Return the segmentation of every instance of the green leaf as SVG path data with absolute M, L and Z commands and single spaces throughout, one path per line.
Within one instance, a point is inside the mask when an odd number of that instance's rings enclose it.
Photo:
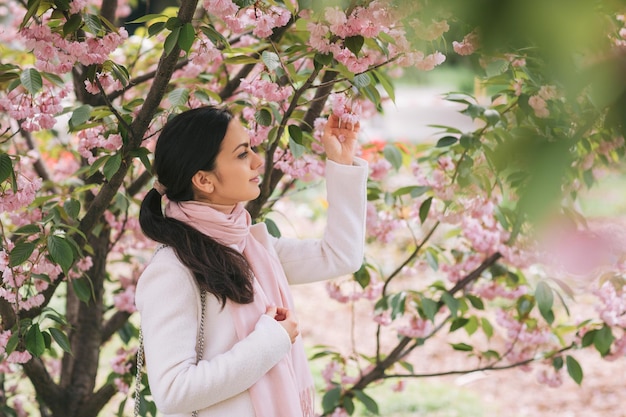
M 178 39 L 180 34 L 180 27 L 175 27 L 171 32 L 166 38 L 164 44 L 164 51 L 166 55 L 170 55 L 175 48 L 175 47 L 178 43 Z
M 458 343 L 454 344 L 451 344 L 452 348 L 455 350 L 469 352 L 469 351 L 473 351 L 473 347 L 470 345 L 463 343 Z
M 281 67 L 281 62 L 279 57 L 276 53 L 268 51 L 263 51 L 261 57 L 263 62 L 270 72 L 274 72 L 277 69 Z
M 182 21 L 177 17 L 175 15 L 174 17 L 170 17 L 166 22 L 166 28 L 173 31 L 175 29 L 180 29 L 183 25 Z
M 71 117 L 69 121 L 70 127 L 72 129 L 88 121 L 91 116 L 93 108 L 89 105 L 84 104 L 80 106 L 74 110 Z
M 419 210 L 419 216 L 421 223 L 424 223 L 429 213 L 432 202 L 432 197 L 430 197 L 421 203 Z
M 255 119 L 258 124 L 262 126 L 270 126 L 272 122 L 272 115 L 270 111 L 266 108 L 262 108 L 256 112 L 255 115 Z
M 303 144 L 303 136 L 302 131 L 300 127 L 294 124 L 288 126 L 288 132 L 290 137 L 297 143 L 301 145 Z
M 358 56 L 359 53 L 364 43 L 364 39 L 363 36 L 357 35 L 358 36 L 353 36 L 345 38 L 344 43 L 347 48 L 355 55 Z
M 423 194 L 431 188 L 427 186 L 405 186 L 395 190 L 392 194 L 395 198 L 409 193 L 411 197 L 414 198 L 418 197 Z
M 469 319 L 460 317 L 452 321 L 449 331 L 450 333 L 463 327 L 469 322 Z
M 50 328 L 49 330 L 52 337 L 56 342 L 63 350 L 64 351 L 68 353 L 71 353 L 71 346 L 68 338 L 66 334 L 60 330 L 56 328 Z
M 103 168 L 103 174 L 109 181 L 115 173 L 120 169 L 121 165 L 121 156 L 118 152 L 117 154 L 111 155 L 106 161 Z
M 72 14 L 63 26 L 63 33 L 64 37 L 70 34 L 75 32 L 79 29 L 82 24 L 82 18 L 80 14 Z
M 19 228 L 12 233 L 16 236 L 21 235 L 31 235 L 39 233 L 41 230 L 40 226 L 36 224 L 29 224 L 23 226 Z
M 185 23 L 180 30 L 180 34 L 178 40 L 178 44 L 180 48 L 188 54 L 192 46 L 195 39 L 195 29 L 191 23 Z
M 99 16 L 92 14 L 87 14 L 83 16 L 83 17 L 85 24 L 85 26 L 89 29 L 88 31 L 96 35 L 100 34 L 104 29 L 100 20 Z
M 72 287 L 77 297 L 82 301 L 86 303 L 92 298 L 92 293 L 90 284 L 86 278 L 80 278 L 76 279 L 71 279 Z
M 392 320 L 401 315 L 404 314 L 406 302 L 406 292 L 402 291 L 393 295 L 389 298 L 389 302 L 392 310 L 391 314 Z
M 211 25 L 206 26 L 201 26 L 200 29 L 207 37 L 213 44 L 219 47 L 221 43 L 226 49 L 230 48 L 228 40 L 218 31 Z
M 39 357 L 44 353 L 45 349 L 45 341 L 38 324 L 34 324 L 30 328 L 26 334 L 25 342 L 25 346 L 28 351 L 34 356 Z
M 306 149 L 304 146 L 297 143 L 291 138 L 289 138 L 289 148 L 294 158 L 298 159 L 299 158 L 305 153 Z
M 437 141 L 436 147 L 438 148 L 450 146 L 456 143 L 458 140 L 456 137 L 452 136 L 444 136 Z
M 537 285 L 535 292 L 535 298 L 539 309 L 541 314 L 546 320 L 550 325 L 554 320 L 554 315 L 552 311 L 553 303 L 554 300 L 552 288 L 546 283 L 541 280 Z
M 471 294 L 467 294 L 466 297 L 470 302 L 473 307 L 479 310 L 484 310 L 484 304 L 481 298 Z
M 152 37 L 156 35 L 164 30 L 166 25 L 165 22 L 156 22 L 148 27 L 148 33 L 149 37 Z
M 330 390 L 325 393 L 322 399 L 322 405 L 324 413 L 328 413 L 331 412 L 340 405 L 341 391 L 341 387 L 337 387 Z
M 362 73 L 357 75 L 353 78 L 352 83 L 355 87 L 359 88 L 363 88 L 369 86 L 371 83 L 371 78 L 367 73 Z
M 354 390 L 355 397 L 365 406 L 368 411 L 376 415 L 379 415 L 379 410 L 378 405 L 375 400 L 366 394 L 362 391 L 358 390 Z
M 28 260 L 34 250 L 36 246 L 34 242 L 28 242 L 20 241 L 15 244 L 9 255 L 9 266 L 12 267 L 18 266 Z
M 27 12 L 24 17 L 20 25 L 20 29 L 23 29 L 28 22 L 35 14 L 38 10 L 41 3 L 41 0 L 29 0 L 27 4 Z
M 272 219 L 266 218 L 265 217 L 264 222 L 266 225 L 267 229 L 271 236 L 277 237 L 277 238 L 281 237 L 281 233 L 280 230 L 276 224 Z
M 457 316 L 457 313 L 460 306 L 460 302 L 450 294 L 446 292 L 445 291 L 442 295 L 442 301 L 446 304 L 450 311 L 452 316 L 455 317 Z
M 402 166 L 402 154 L 400 150 L 395 145 L 391 144 L 386 144 L 383 150 L 383 154 L 385 158 L 391 163 L 393 167 L 397 170 Z
M 43 82 L 41 74 L 36 69 L 32 68 L 28 68 L 21 73 L 20 78 L 21 83 L 28 92 L 33 96 L 43 88 Z
M 579 363 L 571 356 L 567 354 L 566 361 L 566 365 L 568 373 L 573 380 L 579 385 L 581 384 L 583 377 L 583 372 L 581 367 Z
M 438 303 L 432 299 L 422 296 L 420 300 L 422 310 L 425 315 L 430 321 L 434 322 L 435 316 L 439 309 Z
M 73 219 L 78 219 L 78 216 L 80 212 L 80 208 L 81 206 L 80 201 L 77 200 L 72 198 L 73 199 L 67 200 L 64 204 L 64 208 L 68 216 Z
M 594 345 L 600 354 L 604 356 L 609 353 L 612 342 L 613 344 L 614 338 L 611 328 L 605 325 L 595 333 L 593 341 Z
M 167 96 L 167 97 L 170 102 L 172 106 L 177 107 L 186 106 L 189 99 L 189 89 L 185 88 L 178 88 L 171 91 Z
M 71 246 L 66 239 L 60 236 L 56 235 L 50 235 L 47 240 L 48 251 L 50 255 L 54 262 L 60 265 L 66 275 L 74 260 L 74 255 Z
M 133 24 L 144 23 L 154 19 L 162 18 L 166 17 L 166 15 L 160 14 L 148 14 L 143 16 L 142 16 L 132 21 L 128 22 L 125 23 L 129 24 Z
M 358 271 L 355 272 L 353 276 L 358 283 L 363 288 L 367 287 L 371 281 L 371 276 L 368 269 L 367 268 L 365 263 L 363 263 Z
M 11 159 L 8 154 L 4 153 L 0 153 L 0 183 L 11 177 L 13 173 L 13 169 Z

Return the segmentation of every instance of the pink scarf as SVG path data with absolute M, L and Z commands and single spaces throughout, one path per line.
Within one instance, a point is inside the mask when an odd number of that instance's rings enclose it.
M 294 306 L 284 271 L 275 252 L 269 251 L 250 234 L 251 217 L 242 204 L 237 204 L 231 214 L 225 214 L 204 203 L 189 201 L 180 203 L 169 202 L 166 207 L 166 216 L 182 221 L 227 246 L 234 247 L 242 253 L 248 261 L 254 274 L 254 301 L 249 304 L 238 304 L 228 300 L 227 305 L 234 319 L 236 333 L 240 341 L 252 332 L 260 316 L 265 313 L 267 306 L 274 305 L 287 308 L 293 312 Z M 250 394 L 257 417 L 314 417 L 313 395 L 314 391 L 313 382 L 301 337 L 297 337 L 290 352 L 274 367 L 249 389 Z

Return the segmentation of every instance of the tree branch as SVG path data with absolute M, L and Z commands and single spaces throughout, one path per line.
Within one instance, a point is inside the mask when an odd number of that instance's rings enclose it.
M 33 385 L 38 396 L 42 398 L 44 401 L 51 409 L 55 415 L 67 415 L 64 405 L 63 397 L 63 393 L 60 387 L 55 383 L 46 369 L 41 359 L 37 357 L 33 357 L 32 359 L 23 365 L 23 369 Z
M 114 315 L 109 318 L 103 325 L 101 333 L 102 343 L 104 343 L 110 339 L 115 332 L 116 332 L 126 324 L 131 314 L 127 312 L 123 311 L 117 311 Z

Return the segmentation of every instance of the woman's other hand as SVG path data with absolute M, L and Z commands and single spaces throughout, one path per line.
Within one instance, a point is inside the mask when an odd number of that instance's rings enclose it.
M 294 314 L 289 310 L 285 308 L 273 306 L 268 306 L 265 314 L 266 314 L 278 321 L 281 326 L 286 330 L 291 340 L 291 343 L 294 343 L 297 336 L 299 335 L 298 322 L 296 319 Z
M 325 126 L 322 138 L 322 142 L 328 159 L 341 164 L 352 165 L 356 146 L 357 135 L 360 128 L 360 123 L 353 124 L 341 121 L 338 116 L 331 114 Z

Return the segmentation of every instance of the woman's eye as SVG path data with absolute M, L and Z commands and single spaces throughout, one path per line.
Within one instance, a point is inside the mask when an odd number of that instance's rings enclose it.
M 245 151 L 238 155 L 239 160 L 240 159 L 244 159 L 248 156 L 249 152 L 247 151 Z
M 251 152 L 258 153 L 258 147 L 256 146 L 252 146 L 250 149 L 253 151 Z

